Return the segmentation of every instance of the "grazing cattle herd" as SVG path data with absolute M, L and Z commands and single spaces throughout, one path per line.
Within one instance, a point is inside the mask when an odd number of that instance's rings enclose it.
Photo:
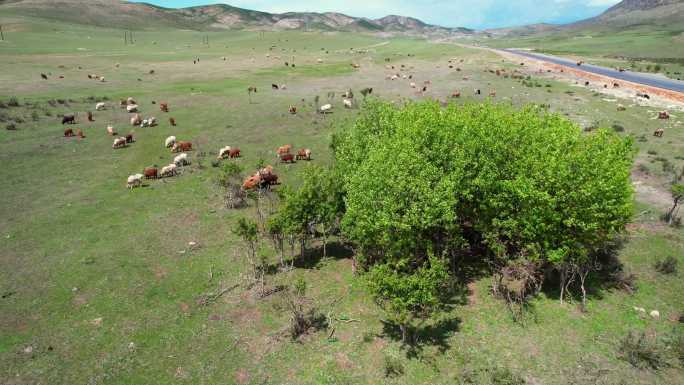
M 180 141 L 173 135 L 167 137 L 164 142 L 164 147 L 169 148 L 172 153 L 178 153 L 170 164 L 159 169 L 155 166 L 145 167 L 141 173 L 136 173 L 128 176 L 126 184 L 127 189 L 132 189 L 143 186 L 143 179 L 153 179 L 173 177 L 179 174 L 180 168 L 191 164 L 188 152 L 193 150 L 192 141 Z M 258 188 L 266 188 L 278 184 L 278 175 L 273 172 L 273 166 L 268 165 L 246 179 L 243 184 L 242 189 L 247 190 Z M 121 108 L 132 114 L 130 120 L 131 126 L 148 127 L 153 127 L 157 125 L 154 116 L 144 120 L 138 112 L 139 106 L 132 97 L 120 101 Z M 296 154 L 291 154 L 292 146 L 288 144 L 280 147 L 275 151 L 280 163 L 294 163 L 298 160 L 311 160 L 312 151 L 307 148 L 299 149 Z M 241 150 L 236 147 L 226 146 L 219 149 L 217 160 L 241 158 Z M 112 144 L 112 149 L 122 149 L 135 142 L 134 134 L 131 132 L 124 136 L 115 137 Z M 65 128 L 63 137 L 74 137 L 85 138 L 84 132 L 80 129 Z M 76 124 L 76 114 L 67 114 L 62 116 L 62 124 Z M 108 136 L 116 136 L 117 132 L 112 125 L 107 125 L 106 130 Z M 95 106 L 95 111 L 102 111 L 107 109 L 106 103 L 98 102 Z M 159 102 L 161 112 L 169 112 L 169 106 L 167 102 Z M 319 112 L 328 112 L 332 109 L 332 105 L 328 104 L 320 107 Z M 176 121 L 172 117 L 168 119 L 171 126 L 176 126 Z M 296 106 L 290 106 L 290 113 L 296 113 Z M 88 120 L 93 121 L 91 112 L 87 112 Z M 278 86 L 274 84 L 274 89 L 284 89 L 284 86 Z M 352 101 L 344 99 L 345 106 Z M 255 86 L 252 92 L 256 92 Z M 152 104 L 157 104 L 153 100 Z
M 128 177 L 126 186 L 130 189 L 142 186 L 142 179 L 153 179 L 171 177 L 178 175 L 180 168 L 191 164 L 188 153 L 194 149 L 191 141 L 178 141 L 176 136 L 168 136 L 163 145 L 173 153 L 177 153 L 172 162 L 158 170 L 156 166 L 144 168 L 142 174 L 136 173 Z M 242 188 L 246 190 L 257 188 L 267 188 L 278 183 L 278 176 L 273 171 L 273 167 L 269 165 L 245 179 Z M 131 114 L 130 121 L 131 126 L 144 128 L 157 126 L 157 121 L 156 117 L 143 118 L 139 111 L 141 106 L 131 97 L 120 100 L 120 107 Z M 417 93 L 425 93 L 432 82 L 426 79 L 420 87 L 417 83 L 413 74 L 395 71 L 412 71 L 413 67 L 402 64 L 400 68 L 387 64 L 386 69 L 394 70 L 385 76 L 386 80 L 406 79 L 410 88 L 418 89 Z M 312 153 L 310 149 L 306 148 L 299 149 L 296 153 L 292 153 L 292 146 L 288 144 L 276 148 L 276 155 L 279 163 L 294 163 L 300 160 L 310 161 Z M 121 137 L 116 137 L 117 133 L 113 126 L 109 125 L 106 129 L 108 135 L 114 137 L 112 149 L 122 149 L 135 142 L 133 132 Z M 240 158 L 241 150 L 235 147 L 227 146 L 219 149 L 217 159 L 222 160 Z M 351 89 L 342 94 L 342 101 L 344 108 L 351 109 L 355 106 L 353 93 Z M 86 138 L 82 130 L 67 128 L 64 132 L 64 137 L 71 137 Z M 62 118 L 62 124 L 76 124 L 76 114 L 64 114 Z M 321 114 L 328 114 L 332 112 L 333 104 L 327 103 L 317 108 L 317 112 Z M 103 111 L 107 109 L 107 103 L 98 101 L 95 105 L 95 111 Z M 169 104 L 165 102 L 159 102 L 159 110 L 164 113 L 169 113 Z M 665 120 L 671 118 L 666 110 L 658 113 L 657 118 Z M 373 88 L 368 87 L 359 91 L 365 97 L 373 93 Z M 288 87 L 275 83 L 271 83 L 272 90 L 284 90 Z M 291 104 L 287 111 L 293 115 L 297 114 L 297 107 Z M 484 70 L 502 76 L 507 70 Z M 665 129 L 659 128 L 653 134 L 657 137 L 662 137 Z M 450 96 L 454 98 L 461 98 L 461 91 L 454 91 Z M 175 118 L 169 117 L 169 124 L 174 128 L 177 124 Z M 248 90 L 249 94 L 257 92 L 257 86 L 250 86 Z M 488 92 L 489 97 L 496 97 L 496 91 L 492 89 Z M 92 113 L 88 110 L 87 115 L 88 121 L 94 121 Z M 449 63 L 449 68 L 453 68 L 457 59 L 451 59 Z M 638 93 L 637 96 L 646 99 L 650 98 L 648 94 Z M 89 78 L 103 80 L 103 77 L 89 74 Z M 475 89 L 474 94 L 479 96 L 483 93 L 481 89 Z M 515 79 L 518 73 L 516 69 L 512 75 Z M 614 89 L 621 86 L 617 83 L 613 83 Z M 359 68 L 358 64 L 352 67 Z M 327 97 L 331 98 L 331 92 Z M 589 85 L 588 80 L 585 85 Z

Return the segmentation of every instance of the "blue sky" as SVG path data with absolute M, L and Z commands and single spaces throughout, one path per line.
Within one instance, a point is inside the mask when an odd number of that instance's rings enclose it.
M 391 14 L 415 17 L 429 23 L 452 27 L 462 26 L 476 29 L 515 26 L 542 22 L 555 23 L 566 23 L 597 15 L 621 0 L 344 0 L 294 0 L 290 1 L 276 0 L 146 0 L 146 2 L 166 7 L 181 7 L 219 3 L 224 3 L 244 8 L 270 12 L 306 11 L 321 12 L 333 11 L 347 14 L 352 16 L 376 18 Z

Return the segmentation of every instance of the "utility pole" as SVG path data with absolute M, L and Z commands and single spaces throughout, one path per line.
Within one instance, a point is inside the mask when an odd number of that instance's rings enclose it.
M 4 35 L 2 29 L 2 25 L 0 25 L 0 40 L 4 41 Z
M 124 42 L 126 46 L 128 44 L 127 39 L 127 31 L 124 31 Z

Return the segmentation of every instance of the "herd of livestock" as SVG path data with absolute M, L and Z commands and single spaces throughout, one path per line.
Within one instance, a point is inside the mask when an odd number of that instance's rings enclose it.
M 143 178 L 152 179 L 177 176 L 179 168 L 191 164 L 187 153 L 192 150 L 192 143 L 188 141 L 178 141 L 175 136 L 169 136 L 165 141 L 164 146 L 171 149 L 172 153 L 181 153 L 173 158 L 173 162 L 163 167 L 159 170 L 155 167 L 145 167 L 142 172 L 128 176 L 126 187 L 131 188 L 142 186 Z M 419 94 L 425 93 L 431 84 L 431 80 L 426 80 L 420 85 L 415 82 L 412 72 L 413 68 L 402 64 L 398 66 L 388 64 L 384 67 L 389 73 L 384 78 L 389 81 L 406 80 L 409 84 L 409 88 L 417 89 Z M 273 167 L 269 165 L 261 169 L 245 180 L 242 187 L 246 190 L 257 188 L 264 188 L 278 183 L 278 176 L 273 173 Z M 131 126 L 148 127 L 154 127 L 158 123 L 155 117 L 143 118 L 138 111 L 140 107 L 132 97 L 120 100 L 120 107 L 131 114 L 130 122 Z M 276 153 L 281 163 L 294 162 L 301 159 L 306 160 L 311 160 L 311 150 L 305 148 L 293 153 L 291 145 L 285 145 L 278 148 Z M 135 142 L 133 133 L 118 137 L 112 126 L 107 126 L 107 133 L 114 138 L 112 148 L 117 149 L 124 148 Z M 239 158 L 241 154 L 240 149 L 226 146 L 218 150 L 218 160 Z M 353 94 L 351 89 L 342 95 L 342 101 L 345 108 L 352 108 L 354 104 Z M 66 137 L 76 136 L 80 138 L 86 138 L 82 130 L 68 128 L 63 131 Z M 62 124 L 76 124 L 76 117 L 73 113 L 62 117 Z M 323 114 L 330 113 L 332 109 L 332 104 L 325 104 L 317 108 L 317 112 Z M 453 58 L 448 61 L 449 68 L 461 71 L 457 65 L 464 60 Z M 515 79 L 523 79 L 522 71 L 514 70 L 510 76 Z M 168 103 L 160 102 L 159 107 L 161 112 L 169 113 Z M 505 69 L 495 70 L 485 70 L 500 76 L 507 75 Z M 100 111 L 108 108 L 104 102 L 100 102 L 95 105 L 95 110 Z M 365 97 L 373 92 L 373 88 L 363 88 L 360 93 Z M 286 90 L 286 85 L 272 84 L 272 90 Z M 665 110 L 658 114 L 658 119 L 669 119 L 669 115 Z M 664 130 L 660 128 L 654 132 L 654 136 L 663 137 Z M 289 114 L 296 114 L 298 109 L 294 106 L 289 106 Z M 104 81 L 104 77 L 89 74 L 89 78 Z M 256 86 L 250 86 L 248 90 L 249 94 L 258 92 Z M 461 91 L 455 91 L 450 96 L 457 99 L 461 96 Z M 170 126 L 176 126 L 175 118 L 169 117 Z M 88 121 L 93 121 L 92 112 L 87 112 Z M 497 92 L 491 89 L 488 96 L 495 97 Z M 638 93 L 638 97 L 649 99 L 649 95 Z M 481 89 L 474 89 L 475 95 L 482 95 Z M 620 87 L 616 82 L 613 87 Z M 618 105 L 619 110 L 625 108 Z M 46 78 L 45 74 L 40 75 Z
M 192 149 L 192 141 L 178 141 L 176 136 L 170 136 L 165 139 L 164 146 L 170 149 L 172 153 L 178 153 L 171 163 L 159 169 L 155 167 L 145 167 L 141 173 L 132 174 L 127 178 L 126 187 L 130 189 L 141 187 L 144 179 L 153 179 L 177 176 L 180 168 L 191 164 L 188 154 Z M 278 175 L 273 172 L 273 166 L 268 165 L 246 179 L 243 184 L 242 189 L 247 190 L 258 188 L 267 188 L 278 183 Z M 132 97 L 120 100 L 120 107 L 133 114 L 130 120 L 131 126 L 148 127 L 153 127 L 157 125 L 157 120 L 154 116 L 144 120 L 138 112 L 139 106 Z M 276 153 L 281 163 L 293 163 L 297 160 L 311 160 L 312 150 L 305 148 L 298 150 L 296 154 L 292 154 L 292 146 L 288 144 L 277 148 Z M 117 149 L 125 148 L 136 141 L 132 132 L 124 136 L 119 136 L 111 125 L 107 127 L 107 134 L 114 137 L 112 148 Z M 217 160 L 239 158 L 241 155 L 241 149 L 229 146 L 219 148 Z M 73 137 L 86 138 L 81 128 L 75 131 L 67 127 L 64 131 L 64 137 Z M 76 124 L 75 114 L 62 115 L 62 124 Z M 159 107 L 162 112 L 169 112 L 168 102 L 160 102 Z M 98 102 L 94 108 L 98 111 L 106 109 L 107 105 L 103 102 Z M 170 126 L 176 126 L 175 118 L 169 117 Z M 87 112 L 88 120 L 93 122 L 92 113 Z M 332 107 L 321 108 L 320 112 L 324 112 Z

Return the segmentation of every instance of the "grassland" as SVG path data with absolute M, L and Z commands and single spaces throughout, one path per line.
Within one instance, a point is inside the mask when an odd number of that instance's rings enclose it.
M 136 44 L 124 45 L 121 30 L 84 27 L 16 17 L 4 22 L 7 40 L 0 44 L 0 101 L 16 97 L 20 106 L 0 108 L 0 159 L 3 163 L 0 215 L 0 384 L 218 384 L 351 384 L 454 384 L 470 371 L 505 366 L 531 384 L 682 384 L 684 377 L 680 362 L 658 371 L 636 369 L 618 358 L 618 341 L 632 329 L 667 335 L 677 328 L 684 305 L 682 272 L 667 277 L 653 270 L 653 262 L 672 255 L 684 264 L 684 232 L 663 226 L 657 219 L 670 202 L 665 188 L 670 177 L 665 162 L 679 169 L 684 165 L 679 112 L 667 123 L 666 136 L 659 141 L 650 134 L 663 123 L 651 120 L 655 108 L 633 105 L 621 112 L 604 96 L 560 82 L 535 78 L 540 86 L 527 87 L 512 78 L 497 77 L 482 68 L 517 68 L 492 53 L 410 39 L 387 39 L 348 33 L 273 33 L 235 32 L 209 33 L 210 45 L 201 44 L 203 33 L 173 30 L 136 32 Z M 275 147 L 286 143 L 313 149 L 315 163 L 328 163 L 330 134 L 353 119 L 357 110 L 344 110 L 338 94 L 350 88 L 356 90 L 373 86 L 375 96 L 399 102 L 422 97 L 443 98 L 460 89 L 464 100 L 485 100 L 472 89 L 497 90 L 496 101 L 515 104 L 543 103 L 586 127 L 619 125 L 623 134 L 637 137 L 637 211 L 620 259 L 637 277 L 637 290 L 633 295 L 595 285 L 586 314 L 578 310 L 576 301 L 560 306 L 551 287 L 534 302 L 534 316 L 525 326 L 513 322 L 504 304 L 489 295 L 489 276 L 473 281 L 464 297 L 420 336 L 417 352 L 409 354 L 382 321 L 384 315 L 365 293 L 363 279 L 353 276 L 348 251 L 340 247 L 325 260 L 315 248 L 293 271 L 268 276 L 273 287 L 302 275 L 309 283 L 309 296 L 323 312 L 353 322 L 336 322 L 334 335 L 323 329 L 294 343 L 279 332 L 289 323 L 280 294 L 258 299 L 243 284 L 247 269 L 240 242 L 231 231 L 238 217 L 254 215 L 254 208 L 227 210 L 210 163 L 222 145 L 240 146 L 245 157 L 237 161 L 250 171 L 262 159 L 273 163 Z M 127 191 L 125 178 L 149 165 L 170 163 L 171 154 L 161 145 L 168 134 L 193 141 L 192 163 L 179 177 L 147 182 L 144 188 Z M 128 115 L 114 104 L 130 95 L 140 103 L 143 115 L 159 117 L 158 127 L 134 129 L 138 141 L 126 149 L 114 151 L 104 128 L 111 123 L 122 133 L 129 132 Z M 385 81 L 386 65 L 405 66 L 418 82 L 432 80 L 428 92 L 418 96 L 405 80 Z M 78 111 L 85 140 L 64 139 L 57 115 Z M 275 165 L 285 185 L 296 186 L 297 174 L 307 164 Z M 314 97 L 326 102 L 333 91 L 334 114 L 324 116 L 314 112 Z M 385 378 L 385 357 L 394 357 L 404 368 L 404 375 Z M 110 108 L 94 114 L 95 122 L 85 122 L 84 111 L 94 110 L 95 100 L 106 100 Z M 201 296 L 235 286 L 215 302 L 204 306 Z M 638 315 L 633 306 L 660 310 L 660 321 Z M 463 59 L 460 73 L 446 65 L 451 57 Z M 168 101 L 172 112 L 163 114 L 152 101 Z M 275 261 L 274 253 L 266 242 L 260 251 Z M 105 83 L 88 80 L 88 73 L 103 75 Z M 249 102 L 246 88 L 251 85 L 259 87 Z M 271 83 L 286 84 L 287 90 L 271 91 Z M 173 115 L 180 124 L 172 128 L 165 119 Z M 298 115 L 287 114 L 289 104 L 298 106 Z M 296 68 L 284 66 L 283 61 L 296 62 Z M 3 129 L 13 121 L 17 130 Z

